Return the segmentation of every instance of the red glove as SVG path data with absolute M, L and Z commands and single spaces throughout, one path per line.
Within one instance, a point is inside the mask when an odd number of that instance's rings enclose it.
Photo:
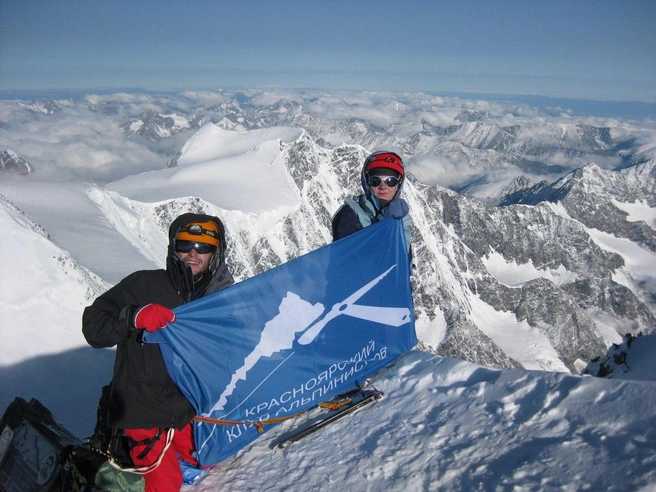
M 166 326 L 167 323 L 173 323 L 175 320 L 175 314 L 169 309 L 161 305 L 151 303 L 140 308 L 136 313 L 134 317 L 134 326 L 139 329 L 144 329 L 149 332 L 153 332 Z

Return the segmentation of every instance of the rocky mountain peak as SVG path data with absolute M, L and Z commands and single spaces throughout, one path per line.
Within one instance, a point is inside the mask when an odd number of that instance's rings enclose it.
M 621 333 L 628 331 L 656 332 L 653 295 L 639 280 L 626 285 L 616 280 L 626 266 L 622 256 L 603 247 L 591 238 L 586 217 L 598 210 L 618 209 L 608 226 L 616 235 L 636 242 L 635 225 L 617 206 L 618 199 L 646 199 L 644 184 L 640 186 L 629 176 L 592 165 L 567 175 L 553 188 L 540 183 L 542 199 L 500 206 L 487 205 L 475 199 L 441 187 L 424 185 L 409 174 L 403 191 L 414 221 L 412 246 L 414 267 L 412 280 L 419 337 L 437 353 L 495 367 L 517 367 L 580 372 L 588 361 L 606 352 L 608 329 Z M 236 234 L 229 250 L 229 261 L 235 271 L 248 276 L 257 274 L 331 241 L 330 219 L 347 195 L 361 194 L 359 172 L 368 151 L 362 146 L 345 144 L 334 148 L 321 147 L 307 132 L 295 141 L 279 145 L 282 159 L 300 198 L 300 206 L 277 225 L 257 234 L 255 225 Z M 517 189 L 527 193 L 538 188 L 527 180 L 517 180 Z M 526 340 L 527 352 L 516 352 L 517 339 Z M 229 231 L 240 231 L 240 227 L 227 220 Z M 629 196 L 620 191 L 633 190 Z M 569 214 L 559 213 L 562 206 Z
M 34 170 L 28 161 L 24 159 L 15 152 L 11 150 L 0 151 L 0 171 L 8 173 L 26 175 L 32 174 Z

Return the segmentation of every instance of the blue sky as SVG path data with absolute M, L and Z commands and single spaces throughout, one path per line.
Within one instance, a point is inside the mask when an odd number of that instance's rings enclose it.
M 86 89 L 102 87 L 139 87 L 151 90 L 182 90 L 278 87 L 387 91 L 460 92 L 526 94 L 585 99 L 656 102 L 656 0 L 526 0 L 362 1 L 358 0 L 306 1 L 103 0 L 68 1 L 1 0 L 0 5 L 0 90 Z

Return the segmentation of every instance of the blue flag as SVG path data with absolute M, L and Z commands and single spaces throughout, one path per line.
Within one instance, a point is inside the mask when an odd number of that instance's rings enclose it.
M 228 425 L 194 421 L 194 437 L 200 465 L 213 465 L 233 455 L 260 435 L 254 422 L 290 416 L 353 388 L 412 348 L 416 343 L 408 254 L 401 220 L 387 219 L 340 240 L 230 287 L 176 308 L 176 322 L 159 331 L 145 334 L 145 342 L 159 344 L 170 375 L 201 416 L 233 422 Z

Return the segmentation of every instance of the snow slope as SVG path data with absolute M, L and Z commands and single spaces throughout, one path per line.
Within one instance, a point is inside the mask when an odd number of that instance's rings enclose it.
M 651 382 L 621 381 L 536 371 L 490 369 L 453 359 L 442 358 L 419 351 L 411 351 L 374 382 L 374 386 L 386 394 L 382 400 L 281 451 L 272 449 L 278 441 L 296 422 L 287 422 L 267 433 L 248 448 L 215 468 L 197 485 L 184 487 L 189 491 L 240 490 L 338 490 L 395 491 L 444 490 L 452 491 L 493 490 L 546 491 L 611 490 L 636 491 L 656 490 L 656 373 L 652 360 L 643 360 L 652 376 Z M 656 336 L 636 340 L 650 353 L 656 348 Z
M 637 338 L 629 359 L 632 369 L 621 381 L 577 376 L 556 372 L 497 370 L 414 350 L 375 380 L 373 385 L 386 394 L 382 400 L 303 441 L 279 452 L 272 449 L 280 437 L 315 414 L 310 414 L 274 427 L 249 447 L 214 468 L 201 482 L 183 488 L 188 491 L 241 490 L 323 490 L 336 487 L 345 490 L 632 490 L 653 490 L 656 485 L 656 365 L 652 354 L 656 351 L 656 335 Z M 0 370 L 0 407 L 4 409 L 15 396 L 39 399 L 78 436 L 90 435 L 95 419 L 95 409 L 101 386 L 110 379 L 114 351 L 87 348 L 79 331 L 79 317 L 87 301 L 78 278 L 63 275 L 48 265 L 68 256 L 63 250 L 31 228 L 38 226 L 5 202 L 1 224 L 20 245 L 29 245 L 31 262 L 5 262 L 2 288 L 3 316 L 9 316 L 12 325 L 2 324 L 3 349 Z M 16 247 L 3 246 L 3 258 L 15 258 Z M 67 292 L 63 299 L 52 294 Z
M 245 132 L 226 131 L 208 122 L 184 146 L 178 159 L 178 166 L 141 175 L 132 176 L 111 184 L 107 188 L 131 199 L 144 202 L 155 202 L 167 197 L 177 197 L 192 196 L 201 198 L 225 210 L 238 210 L 248 213 L 259 213 L 280 208 L 288 209 L 299 205 L 299 198 L 288 180 L 287 174 L 281 154 L 280 143 L 294 141 L 302 135 L 302 130 L 295 128 L 275 128 Z M 212 140 L 212 147 L 206 144 Z
M 277 439 L 313 414 L 274 427 L 246 449 L 217 466 L 197 485 L 184 487 L 190 491 L 239 490 L 431 490 L 628 490 L 656 490 L 656 338 L 651 334 L 634 341 L 635 356 L 629 359 L 636 378 L 627 373 L 622 380 L 574 376 L 561 372 L 498 370 L 414 350 L 377 378 L 373 385 L 386 394 L 383 400 L 283 451 L 272 451 Z M 228 155 L 212 154 L 209 149 L 194 149 L 192 140 L 181 153 L 177 167 L 128 178 L 104 188 L 91 185 L 20 181 L 0 183 L 0 192 L 10 200 L 0 199 L 0 222 L 6 237 L 0 244 L 3 259 L 0 286 L 0 411 L 16 396 L 39 399 L 73 432 L 83 438 L 92 432 L 100 388 L 110 380 L 114 351 L 89 349 L 80 333 L 81 310 L 101 291 L 135 269 L 162 266 L 166 237 L 152 210 L 173 197 L 198 196 L 212 203 L 220 217 L 231 211 L 229 228 L 233 233 L 269 223 L 267 214 L 284 215 L 300 203 L 295 188 L 282 179 L 278 142 L 299 137 L 292 130 L 248 135 L 254 139 Z M 506 348 L 521 357 L 544 356 L 546 365 L 557 363 L 539 335 L 516 322 L 512 328 L 523 337 L 508 337 Z M 533 278 L 535 272 L 500 263 L 492 254 L 486 264 L 511 285 Z M 503 312 L 488 313 L 471 300 L 478 317 L 491 333 L 504 323 Z M 198 172 L 206 178 L 199 185 Z

